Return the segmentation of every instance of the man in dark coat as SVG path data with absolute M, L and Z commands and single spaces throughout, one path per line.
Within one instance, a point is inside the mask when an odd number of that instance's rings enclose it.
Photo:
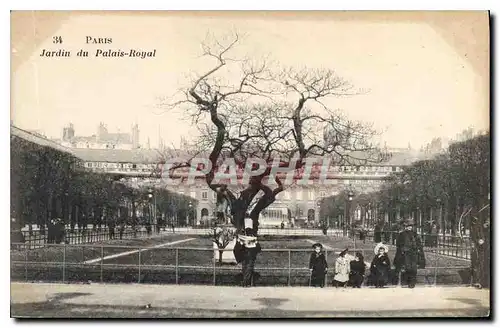
M 252 223 L 251 219 L 247 218 L 245 220 L 245 228 L 242 234 L 238 235 L 238 240 L 233 250 L 233 253 L 237 262 L 242 264 L 242 283 L 243 287 L 248 287 L 252 286 L 254 282 L 253 279 L 255 275 L 254 270 L 257 254 L 261 252 L 261 247 L 257 240 L 257 236 L 251 227 L 253 223 Z
M 11 221 L 11 243 L 24 243 L 25 241 L 24 235 L 22 233 L 21 228 L 21 224 L 14 218 L 12 218 Z M 16 248 L 14 245 L 13 248 Z
M 398 277 L 401 273 L 401 283 L 406 285 L 410 288 L 414 288 L 416 283 L 417 268 L 425 268 L 425 256 L 421 242 L 419 237 L 415 231 L 413 231 L 414 221 L 410 219 L 406 219 L 403 224 L 405 229 L 398 236 L 396 243 L 397 249 L 396 254 L 394 259 L 394 263 Z

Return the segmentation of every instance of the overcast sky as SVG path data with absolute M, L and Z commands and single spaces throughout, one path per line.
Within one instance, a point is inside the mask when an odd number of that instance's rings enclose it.
M 374 122 L 376 127 L 387 130 L 383 136 L 388 145 L 396 147 L 421 146 L 435 137 L 452 137 L 469 126 L 482 130 L 489 126 L 488 77 L 474 69 L 466 55 L 460 53 L 428 24 L 421 21 L 387 21 L 332 19 L 301 19 L 290 16 L 286 19 L 275 19 L 271 16 L 256 13 L 253 17 L 238 15 L 191 16 L 185 15 L 75 15 L 64 21 L 54 34 L 62 36 L 64 48 L 73 52 L 72 58 L 43 58 L 39 56 L 42 48 L 57 49 L 50 37 L 37 44 L 34 51 L 13 71 L 11 116 L 15 125 L 28 130 L 41 130 L 49 137 L 61 137 L 63 126 L 70 122 L 74 123 L 77 135 L 92 135 L 100 122 L 107 124 L 110 132 L 129 132 L 134 121 L 139 124 L 142 145 L 150 138 L 152 147 L 157 145 L 159 132 L 166 142 L 177 144 L 181 136 L 187 136 L 191 128 L 189 123 L 174 113 L 159 113 L 155 107 L 158 97 L 171 95 L 183 84 L 188 73 L 206 68 L 211 62 L 199 57 L 201 52 L 200 43 L 208 31 L 217 35 L 231 29 L 247 35 L 238 51 L 256 57 L 268 55 L 283 65 L 332 68 L 358 87 L 371 90 L 365 95 L 335 100 L 329 103 L 333 107 L 342 109 L 352 118 Z M 108 59 L 92 58 L 79 58 L 73 55 L 81 48 L 93 53 L 97 48 L 127 51 L 131 48 L 149 50 L 156 49 L 156 58 L 140 59 L 122 58 Z M 113 38 L 111 45 L 85 45 L 85 36 Z M 41 22 L 35 19 L 32 26 L 26 26 L 26 33 L 35 33 Z M 468 27 L 464 23 L 457 31 L 463 28 L 465 34 Z

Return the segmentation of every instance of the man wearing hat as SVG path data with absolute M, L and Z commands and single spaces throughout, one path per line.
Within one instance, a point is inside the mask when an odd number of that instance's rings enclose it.
M 414 223 L 413 219 L 406 219 L 403 223 L 404 229 L 398 236 L 396 243 L 397 249 L 396 254 L 394 259 L 394 263 L 398 277 L 401 273 L 401 284 L 408 285 L 409 288 L 414 288 L 416 283 L 417 268 L 425 268 L 425 255 L 423 249 L 422 244 L 418 235 L 413 229 Z
M 235 246 L 233 252 L 238 263 L 242 262 L 242 283 L 243 287 L 251 287 L 254 274 L 254 267 L 257 254 L 261 251 L 261 247 L 257 240 L 257 237 L 253 228 L 253 221 L 248 215 L 244 220 L 244 229 L 241 234 L 238 235 L 238 241 Z

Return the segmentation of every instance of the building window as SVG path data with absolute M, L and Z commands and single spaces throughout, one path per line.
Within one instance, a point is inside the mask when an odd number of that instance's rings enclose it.
M 302 200 L 302 194 L 300 190 L 296 190 L 296 200 Z
M 289 200 L 290 198 L 290 192 L 288 191 L 284 191 L 284 199 Z
M 308 193 L 308 200 L 314 200 L 315 198 L 315 190 L 309 190 Z
M 394 165 L 392 168 L 392 172 L 396 172 L 397 170 L 395 169 L 397 169 Z
M 208 192 L 207 191 L 203 191 L 202 194 L 202 199 L 206 200 L 207 198 L 208 200 Z
M 132 168 L 135 169 L 137 168 L 137 165 L 136 164 L 132 164 Z
M 320 197 L 323 198 L 326 196 L 326 192 L 324 191 L 320 191 Z
M 192 198 L 196 198 L 196 191 L 192 191 L 191 190 L 190 195 Z

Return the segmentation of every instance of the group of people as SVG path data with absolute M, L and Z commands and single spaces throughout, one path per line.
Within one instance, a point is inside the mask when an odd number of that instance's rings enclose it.
M 366 264 L 363 256 L 360 252 L 356 252 L 354 257 L 347 254 L 348 249 L 344 249 L 339 255 L 335 262 L 335 273 L 332 284 L 336 287 L 342 287 L 351 286 L 355 288 L 360 288 L 365 280 L 366 270 L 369 266 L 368 285 L 372 285 L 378 288 L 382 288 L 391 281 L 397 284 L 399 277 L 401 277 L 401 284 L 407 285 L 410 288 L 414 288 L 416 284 L 417 268 L 425 268 L 425 256 L 422 244 L 416 232 L 413 230 L 414 224 L 413 220 L 409 219 L 404 221 L 404 230 L 398 235 L 396 243 L 397 250 L 393 262 L 395 269 L 392 271 L 390 259 L 388 255 L 389 247 L 381 242 L 376 245 L 374 251 L 375 255 L 370 265 Z M 328 266 L 325 255 L 323 251 L 323 247 L 319 242 L 313 245 L 314 250 L 311 255 L 309 263 L 310 277 L 310 285 L 317 287 L 325 287 L 325 277 L 328 270 Z

